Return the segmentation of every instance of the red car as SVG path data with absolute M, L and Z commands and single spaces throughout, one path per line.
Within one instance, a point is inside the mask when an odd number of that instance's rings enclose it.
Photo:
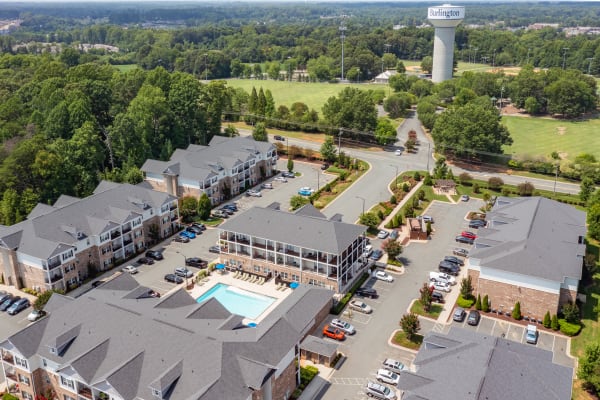
M 461 236 L 471 239 L 475 240 L 477 237 L 473 232 L 465 231 L 464 230 L 461 234 Z
M 342 331 L 329 325 L 325 325 L 323 329 L 323 335 L 333 339 L 341 341 L 345 339 L 345 333 Z

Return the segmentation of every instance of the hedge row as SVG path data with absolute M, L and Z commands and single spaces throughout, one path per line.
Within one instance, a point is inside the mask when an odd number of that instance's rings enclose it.
M 331 308 L 331 314 L 339 315 L 346 305 L 350 300 L 354 294 L 357 289 L 361 287 L 364 282 L 369 278 L 369 272 L 364 272 L 363 274 L 356 282 L 345 296 Z

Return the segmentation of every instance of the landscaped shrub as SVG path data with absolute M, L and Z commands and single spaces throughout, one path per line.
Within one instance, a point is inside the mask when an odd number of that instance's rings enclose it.
M 421 180 L 421 173 L 420 175 L 419 171 L 415 171 L 414 175 L 413 176 L 414 180 L 418 182 Z
M 473 299 L 464 299 L 461 294 L 458 298 L 457 300 L 457 304 L 459 307 L 466 308 L 470 308 L 473 304 L 476 301 Z
M 558 318 L 556 314 L 555 313 L 552 317 L 551 322 L 551 329 L 555 330 L 555 331 L 559 330 L 560 326 L 559 325 Z
M 368 272 L 365 272 L 355 283 L 350 289 L 348 293 L 336 304 L 331 308 L 331 314 L 338 315 L 344 309 L 345 305 L 349 302 L 352 297 L 354 293 L 370 276 Z
M 488 179 L 488 188 L 492 190 L 499 191 L 502 187 L 504 184 L 503 180 L 501 178 L 497 177 L 492 177 Z
M 565 319 L 559 319 L 558 322 L 560 327 L 560 331 L 566 335 L 569 336 L 574 336 L 578 334 L 579 333 L 581 329 L 581 325 L 567 322 Z
M 472 187 L 473 189 L 473 193 L 474 193 L 478 194 L 480 189 L 479 185 L 478 183 L 474 183 Z
M 520 320 L 522 317 L 520 309 L 520 302 L 516 301 L 515 305 L 512 312 L 512 317 L 516 320 Z
M 482 306 L 481 297 L 479 293 L 477 296 L 477 299 L 475 305 L 476 310 L 482 310 Z
M 304 367 L 300 367 L 300 372 L 301 384 L 305 386 L 312 381 L 312 380 L 318 373 L 319 372 L 317 368 L 309 365 L 309 366 Z
M 402 190 L 405 192 L 409 192 L 410 190 L 410 185 L 408 183 L 404 183 L 402 187 Z
M 490 308 L 490 304 L 489 299 L 487 294 L 485 295 L 484 296 L 482 302 L 482 311 L 485 312 L 489 312 Z
M 578 324 L 580 321 L 580 312 L 578 306 L 574 303 L 570 302 L 562 306 L 562 312 L 563 316 L 566 321 L 572 324 Z
M 551 318 L 550 313 L 548 310 L 543 319 L 543 323 L 542 323 L 545 328 L 550 328 L 551 324 Z
M 397 199 L 395 195 L 392 195 L 390 199 L 390 203 L 394 205 L 398 204 L 397 203 Z

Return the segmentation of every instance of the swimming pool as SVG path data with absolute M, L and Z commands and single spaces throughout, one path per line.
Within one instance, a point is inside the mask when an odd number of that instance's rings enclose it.
M 260 315 L 277 299 L 231 286 L 222 283 L 218 283 L 208 291 L 198 298 L 196 302 L 200 303 L 212 298 L 216 299 L 229 311 L 234 314 L 241 315 L 251 319 L 255 319 Z

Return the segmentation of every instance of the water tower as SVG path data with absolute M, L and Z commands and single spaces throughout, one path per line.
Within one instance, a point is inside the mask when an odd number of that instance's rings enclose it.
M 449 4 L 443 4 L 445 5 L 428 8 L 428 20 L 435 28 L 432 79 L 433 82 L 441 82 L 452 78 L 453 70 L 454 40 L 455 38 L 455 28 L 464 20 L 465 10 L 464 6 L 453 6 Z

